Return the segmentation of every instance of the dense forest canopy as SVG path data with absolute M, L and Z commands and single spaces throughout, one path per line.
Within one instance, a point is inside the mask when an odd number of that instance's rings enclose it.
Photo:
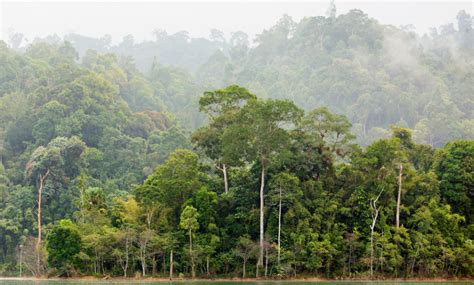
M 120 44 L 112 46 L 110 37 L 95 39 L 71 33 L 63 39 L 54 36 L 23 46 L 20 35 L 13 36 L 9 44 L 0 41 L 0 275 L 17 275 L 21 267 L 26 275 L 166 276 L 287 277 L 304 275 L 334 277 L 472 277 L 474 273 L 474 91 L 474 60 L 472 17 L 462 10 L 457 16 L 457 29 L 452 24 L 433 30 L 430 35 L 419 36 L 408 29 L 382 25 L 357 9 L 346 14 L 304 18 L 298 24 L 286 15 L 271 28 L 262 32 L 252 45 L 244 32 L 235 32 L 229 40 L 219 30 L 213 30 L 209 39 L 193 39 L 185 32 L 169 35 L 157 29 L 155 41 L 135 43 L 132 36 L 126 36 Z
M 64 39 L 54 36 L 34 41 L 60 45 L 64 40 L 70 43 L 77 51 L 81 59 L 92 49 L 100 53 L 113 53 L 119 58 L 130 58 L 153 85 L 164 85 L 165 89 L 158 88 L 154 93 L 166 103 L 169 109 L 184 126 L 194 129 L 202 124 L 202 120 L 197 119 L 197 98 L 201 91 L 220 88 L 236 83 L 247 87 L 266 98 L 289 99 L 308 111 L 316 107 L 326 106 L 333 112 L 346 115 L 351 121 L 359 143 L 366 145 L 375 139 L 389 136 L 389 125 L 395 124 L 414 129 L 414 141 L 440 147 L 453 138 L 474 139 L 473 108 L 473 74 L 474 40 L 471 15 L 462 10 L 457 14 L 457 23 L 433 28 L 429 35 L 418 35 L 407 26 L 399 28 L 380 23 L 359 10 L 352 10 L 346 14 L 311 17 L 307 17 L 298 22 L 285 15 L 272 27 L 258 35 L 253 43 L 246 33 L 239 30 L 226 39 L 221 31 L 212 29 L 208 38 L 192 38 L 184 31 L 169 35 L 163 30 L 154 30 L 155 41 L 135 42 L 132 35 L 126 36 L 119 44 L 113 45 L 109 35 L 98 39 L 69 33 Z M 170 83 L 175 86 L 170 90 L 165 90 Z M 156 66 L 161 66 L 160 72 L 156 71 Z

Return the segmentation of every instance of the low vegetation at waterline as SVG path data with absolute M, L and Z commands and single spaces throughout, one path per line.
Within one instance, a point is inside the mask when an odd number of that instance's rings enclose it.
M 99 183 L 100 175 L 90 155 L 93 150 L 78 137 L 57 137 L 44 146 L 37 147 L 28 159 L 25 174 L 32 183 L 23 187 L 25 195 L 3 198 L 7 209 L 27 199 L 37 199 L 37 206 L 29 209 L 20 208 L 20 221 L 33 223 L 33 216 L 38 217 L 31 232 L 16 233 L 12 228 L 1 237 L 13 252 L 3 260 L 5 268 L 23 268 L 24 274 L 59 276 L 88 275 L 105 276 L 234 277 L 295 277 L 305 275 L 328 277 L 395 277 L 472 276 L 474 255 L 472 198 L 474 159 L 474 141 L 453 141 L 438 149 L 412 142 L 410 130 L 393 126 L 391 138 L 378 140 L 364 149 L 353 143 L 355 136 L 349 132 L 351 125 L 346 118 L 321 107 L 306 113 L 288 100 L 260 99 L 243 87 L 232 85 L 224 89 L 204 93 L 200 100 L 200 110 L 208 116 L 208 123 L 192 134 L 195 150 L 177 149 L 141 183 L 128 192 L 107 193 L 107 186 Z M 43 213 L 54 214 L 66 210 L 66 219 L 50 223 Z M 59 189 L 72 192 L 69 199 L 57 201 L 64 194 L 53 194 Z M 2 190 L 10 184 L 2 174 Z M 36 188 L 36 197 L 30 190 Z

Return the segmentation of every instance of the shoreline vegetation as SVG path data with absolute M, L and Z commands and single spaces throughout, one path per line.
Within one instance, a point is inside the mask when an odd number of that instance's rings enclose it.
M 261 280 L 279 276 L 293 280 L 290 276 L 324 275 L 330 278 L 340 276 L 362 276 L 361 280 L 369 279 L 392 280 L 391 276 L 416 276 L 448 276 L 469 277 L 473 275 L 472 210 L 469 200 L 474 164 L 474 141 L 463 140 L 452 141 L 440 150 L 413 142 L 411 130 L 392 125 L 392 137 L 376 141 L 364 149 L 354 143 L 349 121 L 343 116 L 332 113 L 325 107 L 306 112 L 287 100 L 260 99 L 245 88 L 237 85 L 231 85 L 224 89 L 205 92 L 200 101 L 200 109 L 210 117 L 209 123 L 192 134 L 193 149 L 175 149 L 142 183 L 121 194 L 111 196 L 89 176 L 82 160 L 89 147 L 78 137 L 57 137 L 46 145 L 35 149 L 26 165 L 26 174 L 36 182 L 38 206 L 35 210 L 38 239 L 30 236 L 20 242 L 16 269 L 37 276 L 52 276 L 65 277 L 93 274 L 107 276 L 103 279 L 132 280 L 166 271 L 175 280 L 197 280 L 198 276 L 241 275 L 243 279 L 222 279 L 227 280 L 248 280 L 249 273 Z M 43 226 L 44 210 L 52 210 L 42 206 L 43 193 L 69 180 L 75 180 L 77 209 L 70 217 Z
M 439 278 L 440 277 L 426 278 L 382 278 L 378 279 L 362 278 L 334 278 L 312 277 L 280 278 L 241 278 L 237 277 L 231 278 L 222 278 L 218 277 L 214 278 L 173 278 L 173 279 L 161 277 L 142 277 L 138 278 L 130 277 L 111 277 L 106 279 L 99 277 L 90 276 L 74 277 L 66 277 L 62 278 L 58 277 L 53 277 L 49 278 L 45 277 L 0 277 L 0 281 L 62 281 L 96 281 L 129 282 L 141 282 L 145 283 L 152 282 L 203 282 L 273 282 L 277 281 L 286 282 L 343 282 L 347 281 L 366 282 L 388 281 L 399 282 L 457 282 L 474 281 L 474 279 L 465 277 Z

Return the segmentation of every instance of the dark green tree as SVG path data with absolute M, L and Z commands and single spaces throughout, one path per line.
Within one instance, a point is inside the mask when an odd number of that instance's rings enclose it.
M 62 220 L 53 227 L 47 238 L 48 261 L 49 265 L 59 270 L 60 275 L 64 274 L 69 276 L 74 267 L 78 265 L 78 255 L 81 250 L 81 237 L 75 225 L 69 220 Z

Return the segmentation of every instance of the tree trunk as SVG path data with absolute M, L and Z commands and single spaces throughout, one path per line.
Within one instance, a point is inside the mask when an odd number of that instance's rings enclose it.
M 142 276 L 144 277 L 146 276 L 147 260 L 147 246 L 151 239 L 151 232 L 149 228 L 148 230 L 143 233 L 142 232 L 142 236 L 139 240 L 140 249 L 139 247 L 140 256 L 140 260 L 142 268 Z M 147 215 L 148 217 L 148 212 Z M 153 257 L 154 259 L 154 254 Z
M 374 231 L 372 227 L 371 226 L 371 230 L 370 245 L 370 273 L 371 279 L 373 276 L 373 258 L 374 252 L 373 243 L 373 239 Z
M 46 179 L 50 172 L 49 168 L 44 175 L 40 175 L 39 179 L 40 185 L 38 191 L 38 203 L 37 216 L 38 236 L 36 248 L 37 260 L 36 268 L 37 270 L 36 274 L 38 278 L 41 274 L 41 252 L 42 232 L 41 215 L 42 199 L 42 195 L 44 184 L 45 179 Z
M 146 273 L 146 259 L 143 259 L 142 264 L 142 276 L 145 277 Z
M 374 231 L 379 212 L 380 208 L 379 206 L 378 209 L 376 204 L 381 195 L 383 191 L 383 188 L 375 200 L 370 201 L 370 206 L 372 211 L 371 213 L 372 219 L 372 223 L 370 226 L 371 231 L 370 242 L 370 273 L 371 279 L 373 276 L 373 257 L 374 253 L 373 242 Z
M 38 192 L 38 200 L 37 219 L 38 235 L 36 247 L 37 262 L 36 267 L 36 276 L 40 278 L 41 256 L 41 246 L 42 232 L 41 217 L 42 191 L 43 185 L 42 180 L 40 175 L 40 186 Z
M 129 262 L 129 233 L 127 228 L 126 236 L 125 253 L 125 260 L 124 273 L 124 277 L 127 277 L 128 266 Z
M 265 278 L 267 278 L 268 268 L 268 247 L 266 247 L 265 250 L 265 269 L 264 274 Z
M 224 180 L 225 192 L 227 195 L 228 191 L 228 184 L 227 169 L 226 164 L 223 164 L 222 170 L 223 172 Z
M 281 223 L 282 205 L 282 192 L 281 185 L 280 183 L 279 196 L 279 206 L 278 225 L 278 239 L 277 243 L 278 248 L 276 249 L 278 250 L 277 257 L 277 262 L 279 267 L 280 265 L 281 246 Z
M 151 222 L 153 214 L 153 210 L 149 210 L 146 214 L 147 229 L 150 230 L 151 230 Z
M 400 163 L 398 183 L 398 194 L 397 198 L 396 217 L 396 226 L 397 230 L 399 227 L 400 221 L 399 223 L 400 208 L 401 200 L 402 182 L 402 175 L 403 167 L 401 163 Z
M 209 255 L 207 255 L 206 260 L 206 267 L 207 275 L 209 278 L 210 274 L 210 259 Z
M 170 255 L 170 280 L 172 280 L 173 276 L 173 264 L 174 266 L 173 261 L 173 251 L 171 248 Z
M 190 244 L 189 245 L 189 249 L 191 261 L 191 268 L 192 278 L 195 278 L 195 270 L 194 257 L 192 247 L 192 230 L 193 229 L 189 228 L 189 240 Z
M 243 265 L 243 278 L 246 278 L 246 261 L 244 258 Z
M 257 260 L 256 268 L 256 272 L 255 275 L 257 279 L 259 276 L 259 269 L 260 259 Z M 262 261 L 262 265 L 263 267 L 263 263 Z
M 260 197 L 260 255 L 258 260 L 257 269 L 257 278 L 258 276 L 258 267 L 263 265 L 263 260 L 264 254 L 263 249 L 264 251 L 264 196 L 265 176 L 265 167 L 263 161 L 261 164 L 261 176 Z

